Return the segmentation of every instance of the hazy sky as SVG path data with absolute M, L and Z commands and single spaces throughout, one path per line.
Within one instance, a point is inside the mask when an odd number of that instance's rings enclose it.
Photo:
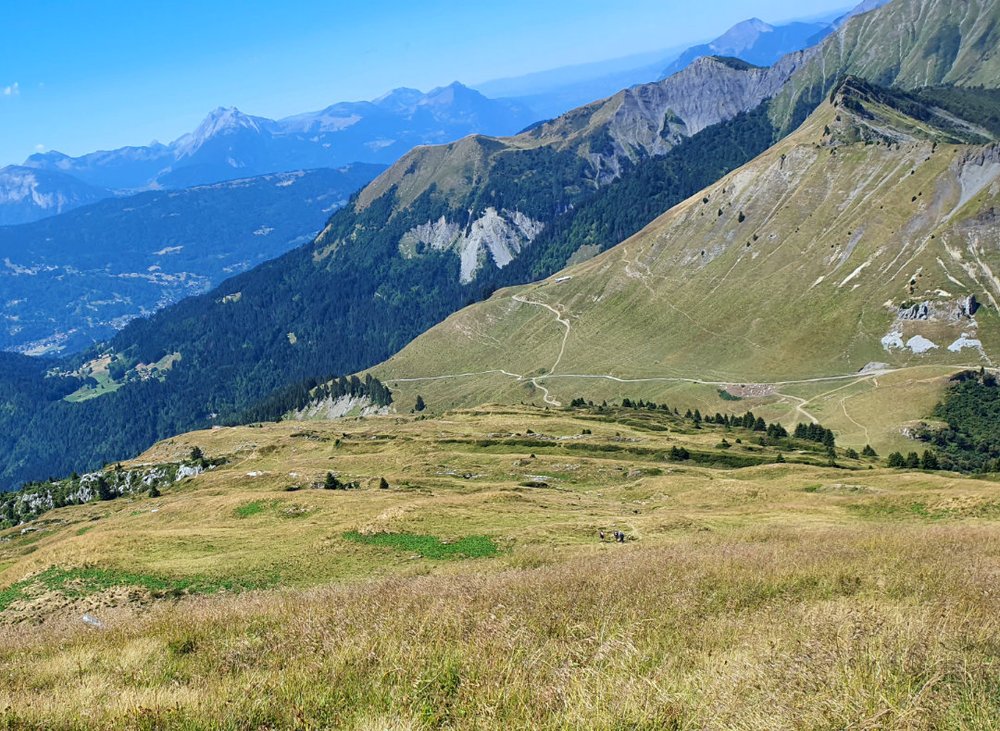
M 309 0 L 177 0 L 173 1 L 37 0 L 5 3 L 0 22 L 0 165 L 20 162 L 37 149 L 57 149 L 72 155 L 158 139 L 166 143 L 192 128 L 215 106 L 236 106 L 245 112 L 274 118 L 319 109 L 337 101 L 373 98 L 399 85 L 427 89 L 457 80 L 470 85 L 491 79 L 704 41 L 751 15 L 773 22 L 820 15 L 852 4 L 846 0 L 616 0 L 457 2 L 447 0 L 352 2 Z

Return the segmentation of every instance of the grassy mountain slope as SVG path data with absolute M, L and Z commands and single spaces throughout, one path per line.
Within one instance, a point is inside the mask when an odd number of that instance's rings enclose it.
M 958 3 L 947 0 L 895 0 L 880 8 L 852 19 L 827 38 L 805 62 L 792 83 L 779 94 L 771 111 L 778 127 L 787 130 L 796 127 L 815 105 L 847 74 L 858 76 L 880 85 L 911 89 L 940 85 L 995 88 L 1000 77 L 1000 58 L 994 50 L 1000 46 L 1000 4 L 993 0 L 964 0 Z
M 1000 715 L 996 690 L 998 510 L 993 482 L 883 469 L 846 470 L 790 462 L 732 469 L 721 463 L 663 460 L 673 446 L 724 460 L 736 456 L 775 459 L 775 449 L 752 446 L 749 433 L 702 428 L 663 412 L 488 408 L 450 413 L 438 420 L 386 417 L 359 422 L 293 423 L 194 432 L 160 444 L 124 469 L 184 460 L 196 445 L 222 466 L 164 488 L 161 498 L 137 496 L 51 510 L 35 522 L 0 533 L 0 722 L 13 728 L 311 727 L 352 729 L 527 728 L 847 727 L 873 720 L 887 728 L 993 727 Z M 362 484 L 358 490 L 309 489 L 329 471 Z M 615 529 L 627 536 L 625 545 L 610 540 Z
M 997 307 L 996 205 L 1000 196 L 1000 147 L 982 143 L 985 132 L 922 107 L 916 101 L 849 79 L 801 128 L 755 160 L 669 211 L 641 232 L 602 255 L 534 285 L 504 291 L 447 319 L 373 372 L 391 387 L 422 391 L 430 403 L 472 403 L 496 398 L 567 402 L 573 395 L 600 396 L 606 387 L 590 384 L 611 378 L 652 380 L 612 387 L 657 389 L 697 379 L 716 389 L 732 383 L 794 381 L 855 374 L 871 362 L 874 370 L 930 365 L 989 364 L 1000 350 Z M 970 294 L 984 306 L 969 311 Z

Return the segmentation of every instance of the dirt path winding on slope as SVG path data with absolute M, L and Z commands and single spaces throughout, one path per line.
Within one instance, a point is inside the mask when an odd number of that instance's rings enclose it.
M 549 390 L 538 382 L 538 378 L 542 378 L 552 375 L 562 359 L 571 330 L 571 325 L 568 319 L 564 318 L 559 310 L 546 303 L 527 299 L 521 295 L 513 295 L 512 299 L 520 303 L 542 307 L 554 314 L 558 323 L 566 328 L 557 358 L 547 373 L 542 376 L 529 378 L 532 384 L 543 392 L 543 398 L 544 402 L 554 406 L 561 406 L 561 402 L 551 397 Z

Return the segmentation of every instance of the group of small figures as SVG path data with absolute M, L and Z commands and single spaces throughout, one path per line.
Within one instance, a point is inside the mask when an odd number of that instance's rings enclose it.
M 623 543 L 626 541 L 626 536 L 624 532 L 616 530 L 612 534 L 614 542 Z M 606 534 L 602 529 L 599 533 L 599 537 L 601 542 L 605 542 L 606 538 Z

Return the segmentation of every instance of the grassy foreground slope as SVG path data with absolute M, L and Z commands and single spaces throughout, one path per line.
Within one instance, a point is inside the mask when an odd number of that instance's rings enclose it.
M 566 404 L 572 397 L 611 398 L 620 393 L 666 399 L 670 389 L 697 390 L 692 399 L 715 412 L 718 390 L 730 384 L 771 384 L 752 393 L 783 402 L 788 419 L 803 418 L 804 402 L 858 379 L 872 384 L 892 369 L 914 368 L 924 381 L 937 366 L 989 365 L 1000 348 L 997 314 L 996 206 L 1000 195 L 1000 147 L 982 143 L 987 134 L 905 98 L 850 79 L 799 130 L 750 163 L 669 211 L 636 235 L 598 257 L 532 285 L 500 291 L 487 301 L 464 309 L 418 339 L 373 372 L 397 392 L 397 403 L 405 404 L 418 391 L 432 407 L 500 399 Z M 865 432 L 847 416 L 847 431 Z M 927 413 L 914 410 L 907 418 L 919 418 Z
M 399 729 L 450 728 L 990 728 L 1000 720 L 996 657 L 1000 647 L 1000 602 L 992 578 L 1000 568 L 1000 510 L 995 483 L 947 475 L 888 471 L 839 455 L 836 470 L 806 443 L 759 446 L 753 433 L 703 425 L 657 410 L 562 410 L 496 407 L 453 412 L 431 420 L 395 417 L 198 431 L 156 445 L 141 462 L 176 462 L 196 446 L 225 465 L 165 489 L 161 498 L 135 497 L 58 509 L 0 536 L 0 719 L 10 728 L 296 728 Z M 309 489 L 329 471 L 361 487 L 349 490 Z M 601 530 L 626 532 L 625 545 L 597 539 Z M 687 449 L 690 460 L 664 459 L 672 447 Z M 100 629 L 80 622 L 84 611 L 101 623 Z M 771 462 L 735 469 L 740 460 Z M 774 465 L 778 448 L 788 461 Z

